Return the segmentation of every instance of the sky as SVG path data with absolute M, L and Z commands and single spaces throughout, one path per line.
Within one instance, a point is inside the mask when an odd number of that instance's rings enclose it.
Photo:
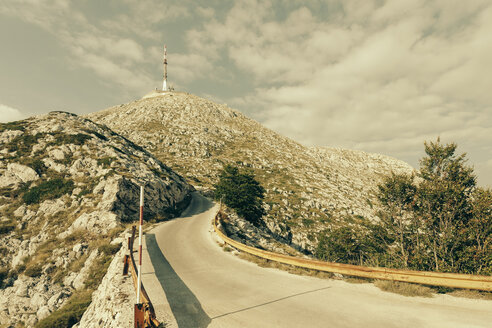
M 168 48 L 168 80 L 176 89 L 225 103 L 274 130 L 308 146 L 342 147 L 389 155 L 405 161 L 417 168 L 424 153 L 424 141 L 457 142 L 459 153 L 467 153 L 468 163 L 474 167 L 480 185 L 492 187 L 492 2 L 488 0 L 424 0 L 304 1 L 290 0 L 235 1 L 81 0 L 0 0 L 0 121 L 11 121 L 55 110 L 84 114 L 138 99 L 162 84 L 162 48 L 165 43 Z

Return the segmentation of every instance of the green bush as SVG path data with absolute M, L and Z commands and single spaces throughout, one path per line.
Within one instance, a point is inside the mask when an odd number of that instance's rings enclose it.
M 92 299 L 92 291 L 85 291 L 79 292 L 71 296 L 71 297 L 64 306 L 50 314 L 49 316 L 39 321 L 35 327 L 38 328 L 66 328 L 71 327 L 80 321 L 83 314 L 87 308 L 90 304 Z
M 262 206 L 264 197 L 265 190 L 255 178 L 253 174 L 250 170 L 240 170 L 236 167 L 231 165 L 226 165 L 219 175 L 220 180 L 215 186 L 215 191 L 214 195 L 216 200 L 221 200 L 229 207 L 235 210 L 238 215 L 243 217 L 247 220 L 256 225 L 261 223 L 261 217 L 266 213 Z
M 23 195 L 23 199 L 26 204 L 36 204 L 48 199 L 54 199 L 58 198 L 67 193 L 71 193 L 74 188 L 74 181 L 68 180 L 61 178 L 55 178 L 50 180 L 42 182 L 37 186 L 31 188 Z

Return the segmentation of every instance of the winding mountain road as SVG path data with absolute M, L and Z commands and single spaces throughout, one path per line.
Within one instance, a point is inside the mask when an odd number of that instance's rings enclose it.
M 492 301 L 458 298 L 446 295 L 438 295 L 432 298 L 406 297 L 381 291 L 371 284 L 352 284 L 337 280 L 328 280 L 290 274 L 281 270 L 259 267 L 255 264 L 240 259 L 218 247 L 211 223 L 217 208 L 211 201 L 195 193 L 192 202 L 181 218 L 163 223 L 147 233 L 145 239 L 143 282 L 154 305 L 159 319 L 169 322 L 168 327 L 192 328 L 211 327 L 377 327 L 492 327 Z

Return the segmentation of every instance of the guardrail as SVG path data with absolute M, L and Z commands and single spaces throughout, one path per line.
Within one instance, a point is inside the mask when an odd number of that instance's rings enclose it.
M 245 245 L 226 236 L 218 227 L 219 219 L 227 216 L 220 210 L 216 215 L 214 221 L 214 230 L 224 242 L 244 252 L 266 259 L 299 267 L 321 271 L 336 273 L 367 278 L 388 280 L 422 284 L 426 285 L 441 286 L 456 288 L 471 289 L 487 291 L 492 291 L 492 276 L 486 276 L 447 273 L 416 271 L 376 267 L 368 267 L 346 264 L 321 261 L 312 259 L 305 259 L 271 252 Z
M 142 300 L 143 300 L 141 304 L 135 304 L 134 313 L 134 328 L 153 328 L 161 326 L 159 322 L 156 318 L 155 312 L 149 297 L 142 283 L 141 288 L 141 296 Z M 134 225 L 132 228 L 132 235 L 128 239 L 128 243 L 129 255 L 125 255 L 123 271 L 123 275 L 127 275 L 129 270 L 130 270 L 133 282 L 135 288 L 135 292 L 137 292 L 138 286 L 137 275 L 138 277 L 138 272 L 133 254 L 133 246 L 135 238 L 136 227 Z

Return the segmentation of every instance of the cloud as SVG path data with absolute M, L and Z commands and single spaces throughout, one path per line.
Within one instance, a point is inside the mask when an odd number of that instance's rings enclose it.
M 0 104 L 0 122 L 4 123 L 23 119 L 27 116 L 20 111 L 20 110 L 10 107 L 6 105 Z
M 7 1 L 7 5 L 0 8 L 0 13 L 20 18 L 29 23 L 37 25 L 55 36 L 71 55 L 68 59 L 73 67 L 88 68 L 101 78 L 100 82 L 110 85 L 117 85 L 124 91 L 142 94 L 152 87 L 154 83 L 149 72 L 145 70 L 147 49 L 134 38 L 121 34 L 125 32 L 133 32 L 140 35 L 150 32 L 152 24 L 160 22 L 165 19 L 186 14 L 183 10 L 179 10 L 178 6 L 161 4 L 157 2 L 145 1 L 126 1 L 126 5 L 132 6 L 131 14 L 139 14 L 131 19 L 129 15 L 124 14 L 109 18 L 92 19 L 91 15 L 79 9 L 75 3 L 63 0 L 43 2 L 25 0 L 23 1 Z
M 240 109 L 271 128 L 306 144 L 345 147 L 389 154 L 410 161 L 415 167 L 423 151 L 423 141 L 440 137 L 444 140 L 457 142 L 483 173 L 492 155 L 492 91 L 492 5 L 489 0 L 429 0 L 307 1 L 268 0 L 235 2 L 226 6 L 218 1 L 207 2 L 207 6 L 198 6 L 192 1 L 123 0 L 104 3 L 111 9 L 93 15 L 81 9 L 84 5 L 66 0 L 52 1 L 19 0 L 7 2 L 0 7 L 0 13 L 17 17 L 48 31 L 60 40 L 72 57 L 72 64 L 90 69 L 104 82 L 135 93 L 143 93 L 154 83 L 152 76 L 160 68 L 162 56 L 161 43 L 164 38 L 185 43 L 169 54 L 169 74 L 172 80 L 185 87 L 197 87 L 196 93 L 210 93 L 214 90 L 228 90 L 214 96 Z
M 322 19 L 310 8 L 301 6 L 286 14 L 284 19 L 274 18 L 271 5 L 255 3 L 236 5 L 224 20 L 210 22 L 201 29 L 189 33 L 190 44 L 195 47 L 202 45 L 209 48 L 211 54 L 225 54 L 239 70 L 251 76 L 256 89 L 249 94 L 233 98 L 229 101 L 275 130 L 306 144 L 340 146 L 390 154 L 411 161 L 414 166 L 422 152 L 424 140 L 433 140 L 438 136 L 457 142 L 475 163 L 484 163 L 492 153 L 492 99 L 492 33 L 492 5 L 484 1 L 477 1 L 464 5 L 454 1 L 455 6 L 443 1 L 388 1 L 382 7 L 371 1 L 361 7 L 350 1 L 344 3 L 343 14 L 335 14 L 333 20 Z M 255 23 L 251 24 L 242 18 L 255 14 Z

